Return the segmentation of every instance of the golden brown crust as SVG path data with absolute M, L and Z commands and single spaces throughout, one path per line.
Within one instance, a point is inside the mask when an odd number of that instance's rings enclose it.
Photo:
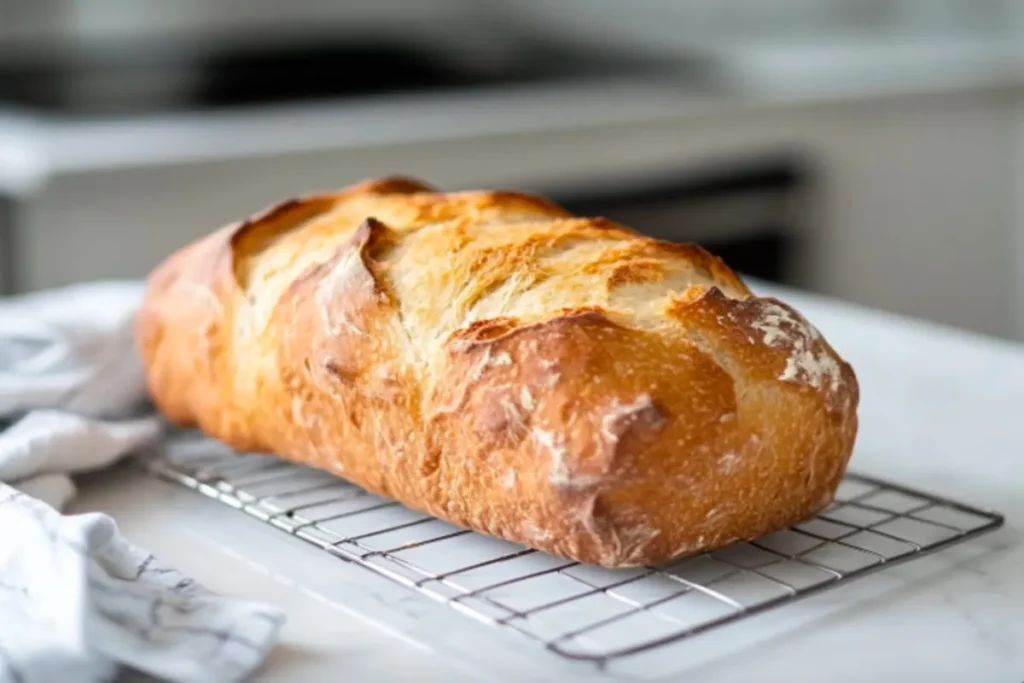
M 650 564 L 762 534 L 806 517 L 830 501 L 850 457 L 857 430 L 858 385 L 852 370 L 805 319 L 782 302 L 755 297 L 726 265 L 697 246 L 661 243 L 603 219 L 577 218 L 541 197 L 508 192 L 440 193 L 415 180 L 398 177 L 367 181 L 335 193 L 289 200 L 246 221 L 220 230 L 169 257 L 151 276 L 137 327 L 153 399 L 170 420 L 199 428 L 241 450 L 270 452 L 338 474 L 372 491 L 463 526 L 576 560 L 612 566 Z

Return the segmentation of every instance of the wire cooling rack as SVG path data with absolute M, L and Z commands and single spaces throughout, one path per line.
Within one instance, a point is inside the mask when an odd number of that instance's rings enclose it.
M 241 510 L 277 528 L 410 587 L 485 623 L 519 631 L 562 656 L 600 663 L 678 641 L 998 528 L 1004 521 L 1000 515 L 868 477 L 849 474 L 843 482 L 832 505 L 809 521 L 753 541 L 656 567 L 614 570 L 574 563 L 447 524 L 371 494 L 330 474 L 290 464 L 268 455 L 243 455 L 209 447 L 209 441 L 194 441 L 207 447 L 180 446 L 140 461 L 149 470 Z

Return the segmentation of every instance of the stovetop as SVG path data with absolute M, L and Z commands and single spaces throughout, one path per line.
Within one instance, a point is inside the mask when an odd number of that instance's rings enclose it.
M 27 61 L 0 61 L 0 104 L 45 113 L 123 115 L 184 110 L 199 111 L 267 104 L 298 103 L 380 95 L 476 90 L 597 78 L 649 77 L 668 74 L 685 79 L 691 87 L 704 67 L 697 59 L 665 61 L 630 53 L 598 52 L 537 41 L 520 44 L 514 54 L 464 53 L 454 54 L 408 43 L 369 40 L 365 42 L 324 40 L 263 47 L 236 46 L 197 55 L 160 46 L 122 45 L 82 59 L 61 55 Z

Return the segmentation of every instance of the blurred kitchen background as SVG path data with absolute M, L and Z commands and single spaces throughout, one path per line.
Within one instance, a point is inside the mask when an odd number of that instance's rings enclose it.
M 447 189 L 502 187 L 539 191 L 581 212 L 608 216 L 665 239 L 700 242 L 749 275 L 975 331 L 1024 340 L 1024 0 L 191 0 L 0 0 L 0 293 L 27 291 L 93 278 L 141 277 L 172 250 L 197 236 L 288 196 L 390 173 L 414 174 Z

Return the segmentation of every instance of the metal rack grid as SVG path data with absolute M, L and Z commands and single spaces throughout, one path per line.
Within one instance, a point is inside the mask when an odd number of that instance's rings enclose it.
M 268 455 L 241 455 L 218 449 L 184 447 L 142 459 L 143 466 L 155 474 L 186 485 L 330 552 L 388 577 L 486 623 L 516 630 L 563 656 L 600 663 L 678 641 L 881 569 L 943 548 L 1000 527 L 1004 519 L 999 515 L 868 477 L 849 474 L 831 506 L 811 520 L 760 539 L 655 567 L 614 570 L 574 563 L 447 524 L 371 494 L 330 474 L 290 464 Z

